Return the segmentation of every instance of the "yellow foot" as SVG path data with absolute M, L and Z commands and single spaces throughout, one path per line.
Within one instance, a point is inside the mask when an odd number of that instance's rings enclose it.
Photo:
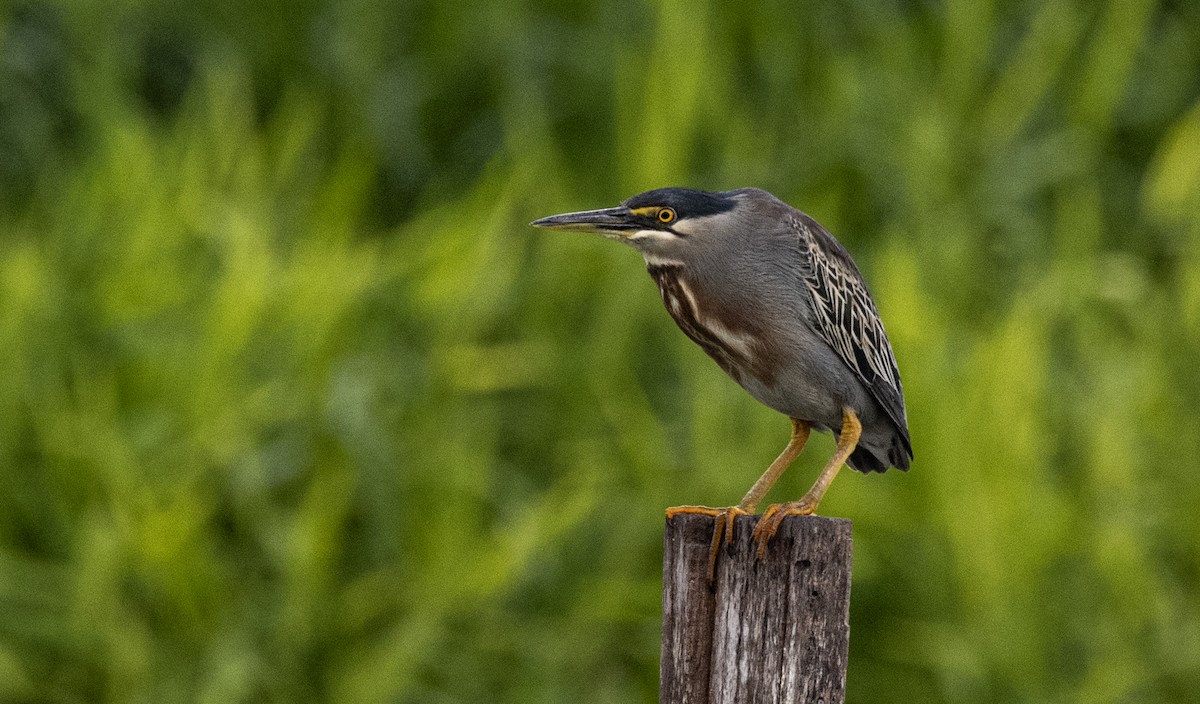
M 719 508 L 713 508 L 701 506 L 681 506 L 668 508 L 665 513 L 668 519 L 680 514 L 696 514 L 713 516 L 716 520 L 711 544 L 708 577 L 710 583 L 715 580 L 715 567 L 721 543 L 721 536 L 724 532 L 726 544 L 732 543 L 734 534 L 734 523 L 737 515 L 749 515 L 749 511 L 738 506 Z
M 775 534 L 786 517 L 793 515 L 812 515 L 817 507 L 817 502 L 806 496 L 798 500 L 769 506 L 754 531 L 752 539 L 758 542 L 757 557 L 762 558 L 765 554 L 766 548 L 769 541 Z

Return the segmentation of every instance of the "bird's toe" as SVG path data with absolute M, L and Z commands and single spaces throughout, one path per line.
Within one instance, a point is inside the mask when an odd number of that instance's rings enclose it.
M 678 515 L 685 514 L 693 514 L 714 516 L 714 530 L 711 543 L 708 575 L 710 583 L 715 580 L 715 569 L 723 535 L 725 545 L 731 544 L 734 536 L 734 526 L 737 515 L 750 515 L 748 511 L 739 506 L 716 508 L 701 506 L 681 506 L 668 508 L 665 513 L 668 520 Z
M 817 502 L 807 495 L 799 500 L 768 506 L 754 531 L 752 539 L 758 543 L 757 557 L 762 558 L 765 554 L 768 543 L 788 516 L 797 515 L 812 515 L 817 507 Z

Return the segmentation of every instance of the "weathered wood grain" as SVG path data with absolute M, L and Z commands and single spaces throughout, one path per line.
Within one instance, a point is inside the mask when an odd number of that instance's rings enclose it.
M 734 542 L 721 550 L 715 583 L 708 582 L 707 569 L 714 518 L 684 513 L 667 520 L 664 544 L 663 632 L 660 677 L 661 704 L 806 703 L 838 704 L 843 703 L 850 628 L 848 624 L 852 541 L 850 520 L 809 516 L 787 518 L 760 561 L 751 538 L 758 516 L 738 516 Z

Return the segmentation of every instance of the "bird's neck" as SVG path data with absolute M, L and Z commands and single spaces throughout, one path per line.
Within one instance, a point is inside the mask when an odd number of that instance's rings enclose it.
M 659 268 L 675 268 L 680 269 L 684 268 L 683 262 L 673 258 L 649 252 L 642 252 L 644 260 L 648 270 Z

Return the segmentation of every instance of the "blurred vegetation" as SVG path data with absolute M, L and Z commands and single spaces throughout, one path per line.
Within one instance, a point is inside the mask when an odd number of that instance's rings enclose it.
M 0 702 L 650 702 L 657 693 L 662 508 L 673 504 L 735 502 L 787 439 L 787 420 L 749 399 L 672 326 L 635 252 L 594 238 L 533 231 L 524 224 L 540 215 L 605 205 L 654 186 L 764 187 L 820 218 L 854 253 L 872 283 L 904 374 L 916 459 L 910 474 L 843 475 L 821 508 L 856 521 L 850 702 L 1185 702 L 1200 688 L 1200 56 L 1200 4 L 1141 0 L 743 3 L 683 2 L 226 2 L 137 2 L 21 2 L 0 4 Z M 802 493 L 833 444 L 821 436 L 771 497 Z

